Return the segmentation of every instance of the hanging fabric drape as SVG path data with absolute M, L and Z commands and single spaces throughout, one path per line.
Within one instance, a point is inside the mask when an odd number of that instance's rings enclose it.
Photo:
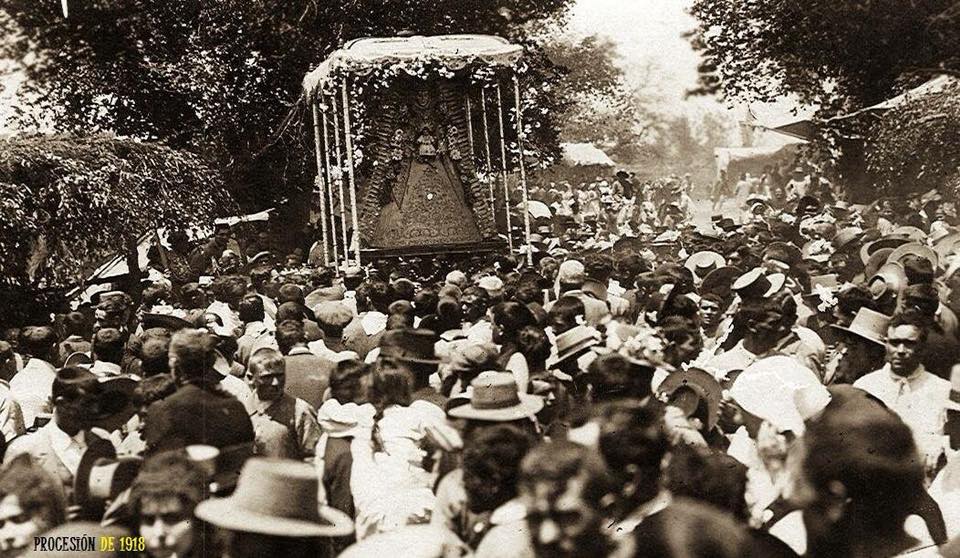
M 341 154 L 340 126 L 338 106 L 335 94 L 331 96 L 333 119 L 334 117 L 334 132 L 337 178 L 339 194 L 340 214 L 342 237 L 342 249 L 344 265 L 348 265 L 349 261 L 348 250 L 349 250 L 348 227 L 345 211 L 346 211 L 346 204 L 343 183 L 343 166 Z
M 361 266 L 360 249 L 360 236 L 356 195 L 356 188 L 353 155 L 353 144 L 351 128 L 350 109 L 348 91 L 348 80 L 345 78 L 342 83 L 342 107 L 343 111 L 346 157 L 348 175 L 350 191 L 351 211 L 351 218 L 354 238 L 356 239 L 355 254 L 356 265 Z
M 324 176 L 323 154 L 321 148 L 321 124 L 316 101 L 312 101 L 311 104 L 315 137 L 315 150 L 317 170 L 316 179 L 316 184 L 319 189 L 319 203 L 321 210 L 321 230 L 323 250 L 323 256 L 324 266 L 328 266 L 330 262 L 328 246 L 327 205 L 326 193 L 328 189 Z
M 527 248 L 526 257 L 528 265 L 532 265 L 532 248 L 530 238 L 531 234 L 528 191 L 527 187 L 524 156 L 524 147 L 525 131 L 523 127 L 522 112 L 522 107 L 518 77 L 514 73 L 513 81 L 516 109 L 516 118 L 518 153 L 518 162 L 523 203 L 525 238 Z
M 326 180 L 328 185 L 327 190 L 329 213 L 330 236 L 333 260 L 334 272 L 338 277 L 340 274 L 340 263 L 337 245 L 337 235 L 335 207 L 334 187 L 334 180 L 331 173 L 331 149 L 329 132 L 328 115 L 328 105 L 324 102 L 322 112 L 323 137 L 325 157 L 324 163 Z
M 511 254 L 514 250 L 512 235 L 510 194 L 509 189 L 507 167 L 507 161 L 505 139 L 504 113 L 500 83 L 498 81 L 496 85 L 496 92 L 499 128 L 500 140 L 501 161 L 505 206 L 508 245 Z

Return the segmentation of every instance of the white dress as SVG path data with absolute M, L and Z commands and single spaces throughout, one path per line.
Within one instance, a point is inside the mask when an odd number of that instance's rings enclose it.
M 356 508 L 356 535 L 358 540 L 377 533 L 395 530 L 406 525 L 429 523 L 436 501 L 432 488 L 437 476 L 421 466 L 426 453 L 420 446 L 428 427 L 446 424 L 444 411 L 430 402 L 416 401 L 407 407 L 393 406 L 385 409 L 376 429 L 380 447 L 375 452 L 371 430 L 356 436 L 350 445 L 353 462 L 351 474 L 351 490 Z

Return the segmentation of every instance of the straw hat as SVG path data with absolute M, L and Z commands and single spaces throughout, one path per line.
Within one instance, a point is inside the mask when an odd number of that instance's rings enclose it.
M 765 269 L 758 267 L 740 276 L 733 284 L 731 289 L 736 292 L 744 299 L 768 298 L 783 288 L 787 277 L 781 273 L 767 274 Z
M 891 319 L 890 317 L 870 309 L 863 307 L 858 310 L 858 312 L 848 327 L 844 327 L 833 324 L 830 326 L 838 330 L 844 331 L 880 345 L 884 345 L 886 336 L 887 328 Z
M 875 298 L 879 298 L 888 293 L 893 293 L 898 294 L 907 286 L 908 282 L 906 274 L 902 265 L 898 263 L 887 263 L 880 268 L 869 280 L 867 286 Z
M 894 235 L 905 237 L 915 242 L 924 242 L 927 238 L 926 232 L 914 226 L 900 226 L 893 230 L 891 234 Z
M 934 271 L 939 268 L 939 256 L 935 250 L 922 244 L 914 242 L 902 245 L 894 249 L 887 259 L 887 263 L 901 263 L 904 257 L 908 255 L 916 255 L 930 261 Z
M 349 535 L 353 532 L 353 523 L 349 516 L 338 510 L 324 506 L 318 506 L 319 481 L 314 467 L 305 463 L 289 460 L 253 457 L 244 464 L 236 489 L 230 497 L 210 499 L 200 503 L 194 512 L 197 517 L 223 529 L 285 537 L 339 537 Z
M 722 255 L 713 251 L 700 251 L 691 255 L 683 265 L 692 272 L 694 276 L 701 279 L 706 277 L 709 273 L 724 266 L 726 262 Z
M 584 325 L 579 325 L 557 336 L 556 340 L 557 352 L 555 356 L 551 356 L 546 363 L 548 367 L 554 366 L 572 357 L 589 348 L 600 344 L 601 337 L 598 331 L 591 327 Z
M 708 413 L 706 426 L 709 431 L 717 424 L 719 416 L 719 405 L 721 397 L 721 387 L 714 376 L 701 369 L 691 368 L 687 370 L 673 372 L 664 379 L 657 388 L 657 392 L 670 398 L 672 404 L 682 409 L 687 417 L 693 416 L 702 401 L 706 404 Z M 688 395 L 692 392 L 695 397 Z
M 486 421 L 503 422 L 517 420 L 533 416 L 543 408 L 544 402 L 541 397 L 518 392 L 518 386 L 512 374 L 489 371 L 481 374 L 471 382 L 471 392 L 469 396 L 469 403 L 451 409 L 447 412 L 451 417 Z
M 903 236 L 888 235 L 873 241 L 865 243 L 861 248 L 860 253 L 861 261 L 866 265 L 870 259 L 871 255 L 878 250 L 885 248 L 895 248 L 912 241 L 909 237 Z

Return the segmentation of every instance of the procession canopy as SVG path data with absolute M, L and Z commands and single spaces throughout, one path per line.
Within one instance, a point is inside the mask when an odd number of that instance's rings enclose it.
M 347 75 L 365 75 L 385 67 L 415 75 L 425 66 L 439 66 L 451 71 L 458 71 L 473 65 L 488 67 L 512 67 L 521 59 L 523 48 L 494 35 L 455 35 L 370 38 L 352 40 L 304 77 L 303 85 L 305 93 L 312 98 L 321 93 L 333 91 L 339 77 Z
M 497 78 L 497 70 L 517 70 L 524 50 L 499 37 L 482 35 L 448 35 L 358 39 L 349 42 L 304 77 L 304 90 L 310 102 L 319 107 L 323 114 L 342 112 L 343 136 L 346 140 L 347 169 L 360 250 L 409 250 L 441 252 L 451 246 L 491 247 L 500 243 L 493 207 L 489 203 L 490 185 L 482 179 L 475 158 L 473 131 L 477 114 L 471 113 L 471 96 Z M 494 121 L 507 117 L 499 103 Z M 360 143 L 354 153 L 354 130 L 359 130 Z

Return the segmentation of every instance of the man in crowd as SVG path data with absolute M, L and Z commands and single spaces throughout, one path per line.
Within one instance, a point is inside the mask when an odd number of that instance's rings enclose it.
M 144 282 L 143 314 L 130 312 L 141 293 L 106 293 L 100 301 L 76 300 L 80 315 L 97 317 L 96 333 L 69 326 L 73 356 L 82 367 L 53 368 L 64 352 L 51 325 L 80 322 L 78 316 L 11 324 L 11 344 L 0 345 L 0 379 L 10 379 L 9 403 L 22 405 L 26 424 L 4 426 L 10 459 L 37 459 L 64 488 L 77 488 L 90 516 L 136 526 L 156 550 L 167 548 L 157 533 L 194 526 L 192 552 L 214 556 L 374 555 L 583 556 L 677 555 L 678 549 L 715 550 L 721 556 L 888 556 L 960 536 L 948 512 L 960 494 L 951 462 L 960 440 L 949 435 L 960 390 L 944 379 L 959 358 L 948 349 L 959 344 L 950 311 L 960 250 L 960 223 L 945 212 L 933 227 L 899 229 L 909 218 L 899 205 L 849 207 L 814 197 L 816 187 L 790 190 L 800 204 L 762 208 L 744 226 L 720 214 L 709 227 L 621 218 L 616 231 L 603 226 L 625 195 L 599 180 L 540 196 L 562 202 L 584 191 L 582 208 L 567 204 L 563 218 L 530 223 L 538 232 L 530 263 L 513 253 L 374 258 L 339 275 L 300 264 L 308 248 L 269 241 L 287 261 L 254 254 L 246 268 L 212 240 L 200 268 L 216 275 L 212 285 L 177 281 L 171 268 Z M 118 444 L 122 467 L 137 468 L 146 456 L 141 485 L 158 479 L 154 463 L 169 462 L 171 471 L 189 469 L 197 487 L 165 517 L 159 500 L 123 506 L 122 484 L 89 482 L 115 465 L 100 443 Z M 633 184 L 665 206 L 677 180 Z M 106 514 L 86 496 L 109 484 L 111 505 Z M 114 393 L 124 381 L 138 413 Z
M 927 336 L 928 323 L 916 311 L 908 311 L 893 318 L 888 327 L 886 338 L 886 363 L 882 368 L 860 378 L 853 385 L 873 395 L 898 415 L 912 431 L 929 474 L 936 471 L 940 457 L 945 452 L 943 435 L 947 409 L 950 405 L 951 383 L 928 372 L 921 361 Z
M 284 392 L 286 377 L 284 356 L 275 350 L 265 347 L 252 355 L 248 367 L 253 395 L 246 403 L 255 432 L 255 453 L 259 455 L 300 460 L 311 460 L 320 435 L 315 409 L 308 403 Z

